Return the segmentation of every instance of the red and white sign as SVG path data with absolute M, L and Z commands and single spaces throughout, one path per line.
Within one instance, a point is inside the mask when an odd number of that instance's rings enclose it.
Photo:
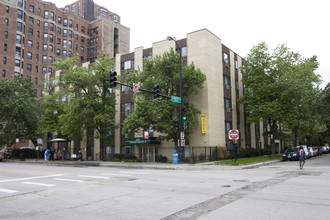
M 139 84 L 137 83 L 133 83 L 133 92 L 139 92 Z
M 185 140 L 183 140 L 185 139 L 181 140 L 181 147 L 185 146 Z
M 147 139 L 149 138 L 149 132 L 148 131 L 144 131 L 144 138 Z
M 229 139 L 232 140 L 238 140 L 239 138 L 239 130 L 229 130 Z

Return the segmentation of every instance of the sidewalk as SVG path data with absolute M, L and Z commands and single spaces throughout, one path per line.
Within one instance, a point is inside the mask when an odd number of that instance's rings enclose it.
M 70 160 L 62 161 L 57 160 L 53 161 L 46 161 L 39 158 L 37 162 L 36 159 L 26 159 L 22 161 L 18 159 L 9 159 L 4 163 L 20 163 L 35 164 L 57 166 L 67 166 L 86 167 L 90 166 L 101 167 L 112 167 L 134 169 L 159 169 L 168 170 L 191 169 L 208 169 L 212 168 L 223 169 L 251 169 L 256 168 L 260 166 L 267 165 L 279 162 L 281 160 L 273 160 L 251 164 L 235 166 L 231 165 L 217 165 L 213 162 L 209 162 L 192 164 L 185 163 L 181 164 L 163 163 L 159 163 L 151 162 L 147 163 L 137 162 L 122 162 L 100 161 L 74 161 Z

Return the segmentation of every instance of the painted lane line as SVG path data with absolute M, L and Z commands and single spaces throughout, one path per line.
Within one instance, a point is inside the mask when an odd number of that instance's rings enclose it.
M 43 186 L 52 187 L 57 185 L 49 184 L 40 183 L 32 182 L 23 182 L 21 183 L 27 184 L 41 186 Z
M 115 176 L 117 176 L 128 177 L 133 175 L 125 174 L 121 174 L 107 173 L 102 173 L 102 175 Z
M 0 192 L 9 193 L 15 193 L 19 191 L 12 190 L 1 188 L 0 187 Z
M 46 178 L 59 176 L 63 176 L 65 174 L 56 174 L 56 175 L 40 176 L 32 177 L 22 178 L 16 179 L 0 180 L 0 183 L 7 182 L 23 181 L 27 180 L 36 179 Z
M 68 179 L 56 178 L 54 178 L 54 180 L 63 181 L 76 182 L 85 182 L 82 180 Z
M 103 179 L 107 179 L 110 177 L 99 176 L 95 176 L 83 175 L 79 175 L 79 177 L 92 178 Z

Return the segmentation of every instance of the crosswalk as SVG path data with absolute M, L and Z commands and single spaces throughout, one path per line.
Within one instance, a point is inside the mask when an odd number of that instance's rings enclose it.
M 121 171 L 114 173 L 100 173 L 96 175 L 95 174 L 91 175 L 70 175 L 60 174 L 46 175 L 26 177 L 23 178 L 7 179 L 0 180 L 0 197 L 9 194 L 18 194 L 22 193 L 22 189 L 25 186 L 36 187 L 40 190 L 40 187 L 48 188 L 52 187 L 61 186 L 64 184 L 80 184 L 88 181 L 107 180 L 112 178 L 125 177 L 130 178 L 128 177 L 139 175 L 147 175 L 147 172 L 130 172 Z M 10 183 L 10 187 L 8 187 L 7 183 Z

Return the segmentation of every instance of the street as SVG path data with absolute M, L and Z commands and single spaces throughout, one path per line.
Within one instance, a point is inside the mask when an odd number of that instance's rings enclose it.
M 38 164 L 32 164 L 21 162 L 0 162 L 0 219 L 7 219 L 172 219 L 271 219 L 327 219 L 330 214 L 330 153 L 321 156 L 312 158 L 306 161 L 305 168 L 299 171 L 298 161 L 279 162 L 258 167 L 201 165 L 193 166 L 183 166 L 179 169 L 163 169 L 159 168 L 129 169 L 122 167 L 87 167 Z

